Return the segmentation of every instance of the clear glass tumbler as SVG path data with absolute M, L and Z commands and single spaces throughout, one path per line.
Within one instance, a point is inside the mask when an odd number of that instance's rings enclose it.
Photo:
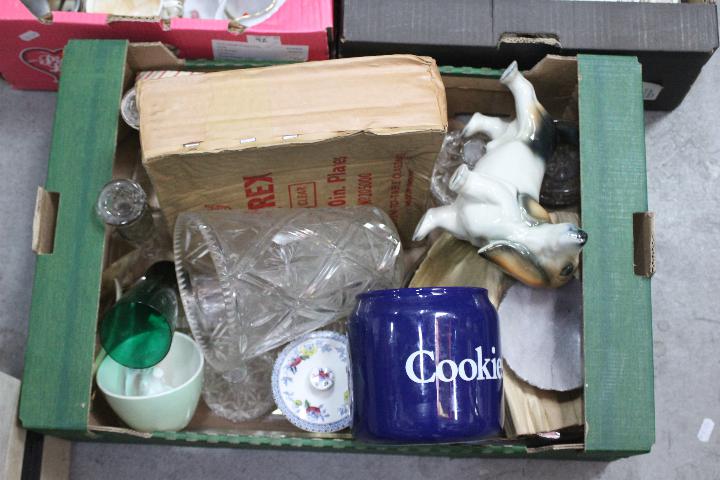
M 272 374 L 275 357 L 275 353 L 267 353 L 253 358 L 246 361 L 236 369 L 225 372 L 218 372 L 213 367 L 206 364 L 203 391 L 203 398 L 210 409 L 217 415 L 236 422 L 254 419 L 266 414 L 274 408 L 275 404 L 272 393 Z
M 154 235 L 155 227 L 151 210 L 147 202 L 147 195 L 138 183 L 129 179 L 116 179 L 107 183 L 99 193 L 96 203 L 96 212 L 99 218 L 107 225 L 115 228 L 120 236 L 135 246 L 140 246 L 151 239 Z
M 233 370 L 249 359 L 269 351 L 298 336 L 331 323 L 347 315 L 354 306 L 356 295 L 369 290 L 400 287 L 403 277 L 402 249 L 399 236 L 390 218 L 377 207 L 360 206 L 351 208 L 273 209 L 257 211 L 187 212 L 180 215 L 175 226 L 174 246 L 177 276 L 184 308 L 193 333 L 211 366 L 220 373 Z

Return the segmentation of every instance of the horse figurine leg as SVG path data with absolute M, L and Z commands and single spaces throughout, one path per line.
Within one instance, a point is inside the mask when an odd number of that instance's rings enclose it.
M 453 205 L 448 205 L 429 209 L 420 220 L 413 235 L 413 241 L 420 241 L 436 228 L 441 228 L 449 232 L 459 239 L 466 239 L 467 236 L 458 219 L 457 210 Z

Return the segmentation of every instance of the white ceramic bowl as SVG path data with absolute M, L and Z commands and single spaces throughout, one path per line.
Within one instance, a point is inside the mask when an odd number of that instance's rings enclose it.
M 124 395 L 128 376 L 138 372 L 121 365 L 108 356 L 102 361 L 96 376 L 97 385 L 104 394 L 108 402 L 117 415 L 133 429 L 144 432 L 165 431 L 176 431 L 185 428 L 193 416 L 198 403 L 202 387 L 204 359 L 198 344 L 189 336 L 175 331 L 170 350 L 165 358 L 153 368 L 162 373 L 164 381 L 172 388 L 161 393 L 138 396 Z

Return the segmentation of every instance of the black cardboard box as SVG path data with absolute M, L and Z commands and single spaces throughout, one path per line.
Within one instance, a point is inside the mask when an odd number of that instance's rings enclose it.
M 605 53 L 637 56 L 643 67 L 645 109 L 671 110 L 680 103 L 718 45 L 718 23 L 715 2 L 669 4 L 592 1 L 515 0 L 339 0 L 336 25 L 338 31 L 337 52 L 338 57 L 407 53 L 434 57 L 439 65 L 505 67 L 513 60 L 518 61 L 522 69 L 529 69 L 547 54 Z

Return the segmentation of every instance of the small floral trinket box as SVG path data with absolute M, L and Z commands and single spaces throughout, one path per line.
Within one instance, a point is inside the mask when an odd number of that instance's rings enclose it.
M 318 331 L 306 335 L 286 346 L 278 357 L 274 365 L 272 381 L 274 399 L 278 407 L 291 423 L 304 430 L 312 432 L 335 432 L 349 427 L 351 423 L 350 394 L 348 371 L 348 344 L 345 336 L 329 331 Z

